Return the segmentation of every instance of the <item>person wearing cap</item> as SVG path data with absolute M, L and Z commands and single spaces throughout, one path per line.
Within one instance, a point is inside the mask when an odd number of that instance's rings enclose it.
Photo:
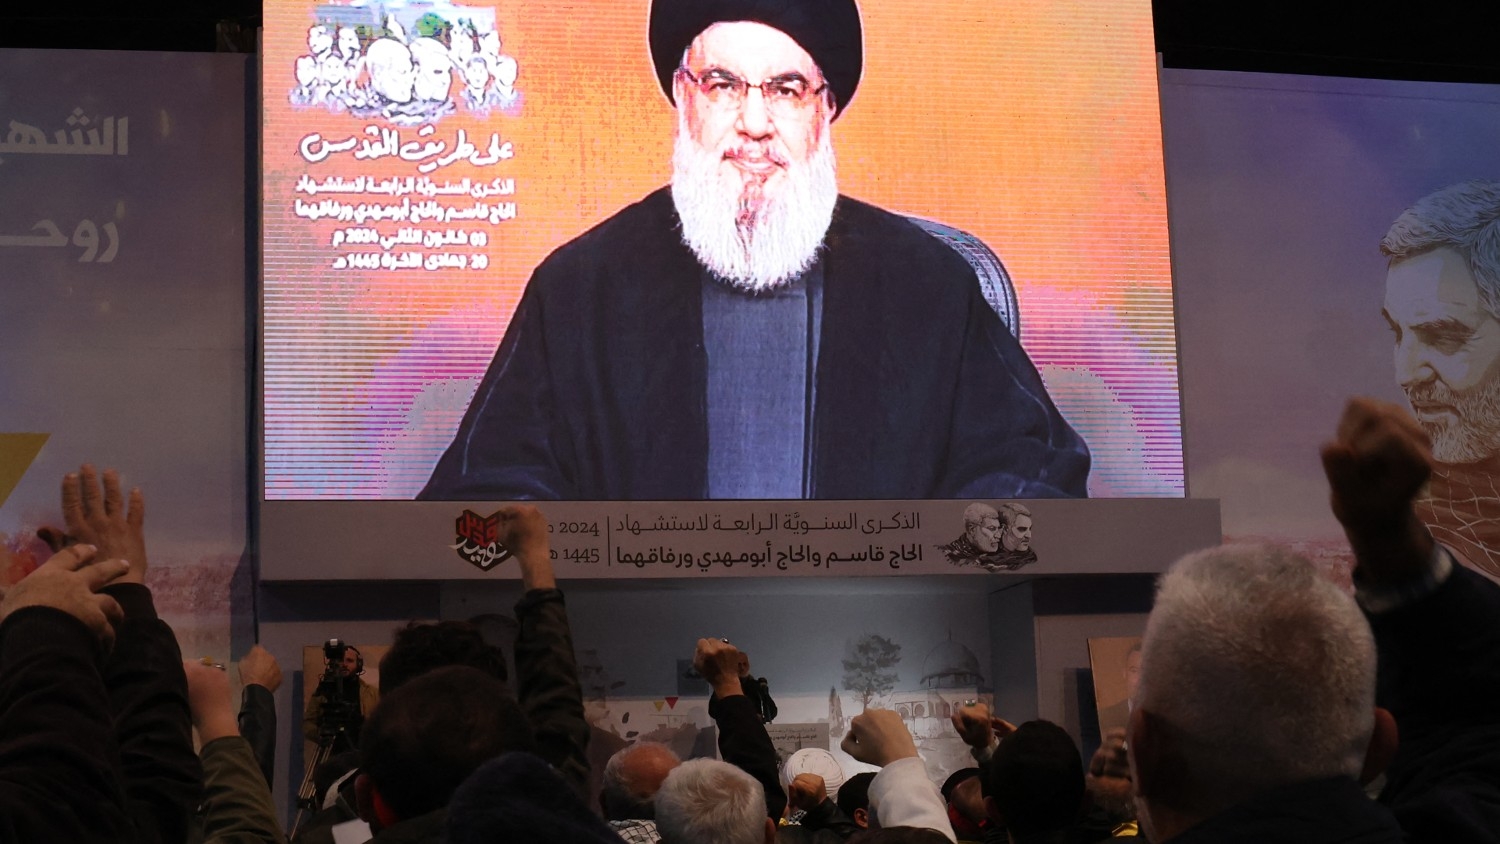
M 671 182 L 558 249 L 535 270 L 487 374 L 420 499 L 997 498 L 1083 497 L 1090 463 L 1087 446 L 1056 409 L 1030 359 L 986 302 L 970 265 L 910 220 L 838 193 L 831 129 L 855 99 L 863 69 L 863 28 L 855 0 L 653 0 L 648 27 L 651 55 L 661 87 L 678 112 Z
M 988 819 L 981 787 L 982 771 L 977 767 L 968 767 L 954 772 L 944 782 L 940 789 L 940 793 L 946 805 L 949 821 L 953 828 L 960 844 L 983 841 L 986 836 Z

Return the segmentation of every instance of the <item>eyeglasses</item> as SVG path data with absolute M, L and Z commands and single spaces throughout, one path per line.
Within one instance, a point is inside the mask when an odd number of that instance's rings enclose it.
M 679 67 L 678 72 L 698 87 L 711 106 L 720 110 L 737 110 L 743 106 L 750 87 L 760 88 L 766 108 L 774 115 L 794 116 L 828 88 L 826 83 L 816 87 L 799 73 L 792 72 L 773 77 L 753 86 L 746 81 L 725 70 L 715 68 L 704 71 L 701 78 L 685 67 Z

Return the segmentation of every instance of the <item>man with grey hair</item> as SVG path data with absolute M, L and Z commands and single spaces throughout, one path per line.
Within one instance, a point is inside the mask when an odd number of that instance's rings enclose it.
M 1370 629 L 1355 603 L 1300 556 L 1268 545 L 1215 548 L 1182 558 L 1162 579 L 1145 634 L 1138 700 L 1130 719 L 1129 738 L 1141 820 L 1153 841 L 1212 842 L 1234 840 L 1248 828 L 1290 840 L 1344 840 L 1331 835 L 1362 834 L 1361 842 L 1401 842 L 1401 831 L 1389 814 L 1364 796 L 1356 779 L 1379 726 L 1377 747 L 1394 740 L 1391 720 L 1374 714 L 1375 648 Z
M 1380 243 L 1381 250 L 1390 260 L 1383 313 L 1394 334 L 1396 374 L 1419 424 L 1431 440 L 1434 465 L 1430 488 L 1417 507 L 1436 539 L 1455 551 L 1461 559 L 1493 578 L 1500 578 L 1500 415 L 1500 181 L 1471 181 L 1448 187 L 1424 197 L 1398 217 Z
M 1321 449 L 1334 513 L 1344 527 L 1355 555 L 1356 598 L 1368 621 L 1362 622 L 1351 600 L 1290 552 L 1260 547 L 1218 549 L 1188 556 L 1164 577 L 1144 637 L 1140 685 L 1128 732 L 1140 820 L 1154 842 L 1348 841 L 1495 842 L 1500 826 L 1500 630 L 1500 587 L 1455 564 L 1418 519 L 1414 503 L 1429 476 L 1431 459 L 1424 429 L 1393 405 L 1356 398 L 1346 408 L 1335 439 Z M 1378 804 L 1367 799 L 1357 783 L 1384 774 Z
M 1030 359 L 987 302 L 969 263 L 910 219 L 838 194 L 832 124 L 851 106 L 863 69 L 863 28 L 856 0 L 652 0 L 647 30 L 658 83 L 677 111 L 671 183 L 625 208 L 548 256 L 531 277 L 492 364 L 420 498 L 450 500 L 582 499 L 1037 498 L 1085 496 L 1089 464 L 1088 447 L 1058 412 Z M 576 83 L 598 94 L 603 73 L 581 73 Z
M 605 765 L 600 800 L 605 819 L 624 841 L 636 844 L 651 844 L 659 839 L 655 822 L 655 795 L 665 779 L 682 761 L 666 744 L 642 740 L 615 753 Z
M 696 759 L 681 764 L 666 777 L 655 797 L 657 827 L 662 844 L 775 844 L 777 823 L 766 815 L 764 789 L 756 779 L 733 765 L 716 760 Z
M 962 566 L 972 565 L 985 555 L 995 553 L 1000 547 L 1000 518 L 995 508 L 982 502 L 972 502 L 963 511 L 964 533 L 952 542 L 938 547 L 951 564 Z

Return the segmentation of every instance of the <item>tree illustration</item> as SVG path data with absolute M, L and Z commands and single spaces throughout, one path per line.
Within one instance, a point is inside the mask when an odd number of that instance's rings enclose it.
M 844 669 L 843 688 L 857 693 L 861 696 L 863 708 L 867 708 L 874 697 L 893 691 L 899 677 L 895 667 L 899 663 L 901 646 L 888 638 L 875 634 L 868 634 L 846 644 L 846 653 L 842 663 Z

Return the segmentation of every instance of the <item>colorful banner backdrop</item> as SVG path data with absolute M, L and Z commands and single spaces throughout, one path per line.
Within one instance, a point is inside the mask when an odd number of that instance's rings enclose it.
M 554 502 L 542 508 L 550 523 L 550 546 L 560 578 L 754 577 L 1131 573 L 1162 571 L 1180 555 L 1219 543 L 1218 503 L 1210 500 L 1043 500 L 1020 502 L 988 501 L 628 502 L 602 503 Z M 363 502 L 269 502 L 263 507 L 262 576 L 267 581 L 366 579 L 427 580 L 519 577 L 515 562 L 499 540 L 496 504 L 428 501 L 390 509 L 385 518 L 369 520 Z
M 1388 262 L 1379 245 L 1397 217 L 1424 197 L 1468 181 L 1500 179 L 1492 142 L 1500 133 L 1500 94 L 1494 87 L 1188 71 L 1164 71 L 1162 95 L 1172 206 L 1192 493 L 1222 499 L 1226 538 L 1290 542 L 1345 573 L 1351 560 L 1342 532 L 1331 514 L 1317 447 L 1332 436 L 1346 397 L 1363 394 L 1406 405 L 1404 386 L 1454 376 L 1438 357 L 1465 358 L 1475 384 L 1448 384 L 1471 395 L 1500 388 L 1500 360 L 1460 338 L 1448 338 L 1448 350 L 1408 324 L 1399 336 L 1381 310 L 1399 319 L 1401 287 L 1387 285 Z M 1436 482 L 1425 516 L 1442 538 L 1479 569 L 1500 576 L 1500 542 L 1492 535 L 1500 521 L 1500 500 L 1489 468 L 1482 484 L 1461 492 L 1454 481 Z M 1465 318 L 1482 337 L 1500 334 L 1495 315 L 1476 308 Z M 1485 457 L 1457 473 L 1494 465 L 1500 444 L 1491 434 L 1479 450 Z M 1496 431 L 1493 407 L 1453 418 Z M 1481 212 L 1478 202 L 1466 212 L 1471 226 Z M 1435 309 L 1435 296 L 1414 302 Z M 1425 362 L 1408 368 L 1408 353 Z
M 250 622 L 248 566 L 241 568 L 246 538 L 246 259 L 247 56 L 41 50 L 0 50 L 0 250 L 7 320 L 0 341 L 0 531 L 6 535 L 2 585 L 16 581 L 49 555 L 35 528 L 61 522 L 59 491 L 62 477 L 86 461 L 119 468 L 128 486 L 141 486 L 147 501 L 148 585 L 186 652 L 228 662 L 231 621 Z M 247 587 L 232 603 L 231 582 Z
M 531 273 L 550 252 L 668 182 L 676 114 L 658 85 L 646 43 L 647 2 L 359 3 L 273 0 L 264 8 L 264 499 L 411 499 L 426 484 L 499 345 Z M 861 4 L 865 58 L 860 89 L 832 129 L 840 192 L 896 212 L 953 226 L 1000 257 L 1019 305 L 1019 336 L 1058 408 L 1088 443 L 1094 463 L 1086 488 L 1096 498 L 1183 495 L 1177 368 L 1155 64 L 1149 2 L 1031 0 L 987 9 L 952 1 L 867 0 Z

